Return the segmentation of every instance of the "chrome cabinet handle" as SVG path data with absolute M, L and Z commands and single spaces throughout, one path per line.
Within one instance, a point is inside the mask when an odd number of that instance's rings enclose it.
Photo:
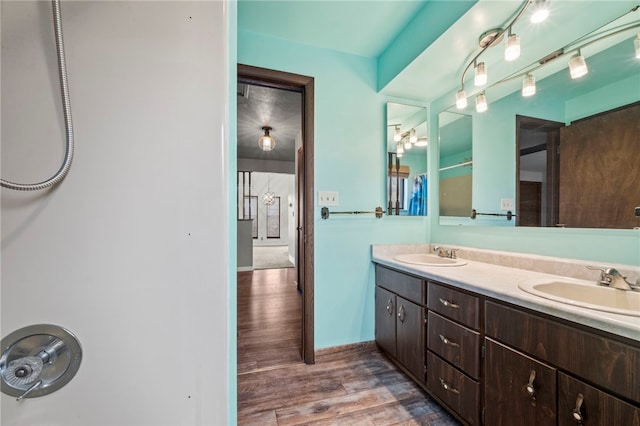
M 536 373 L 533 369 L 530 374 L 529 380 L 525 388 L 528 394 L 532 397 L 536 396 L 535 395 L 534 381 L 536 376 Z
M 392 315 L 393 313 L 393 300 L 390 298 L 389 297 L 386 307 L 386 311 L 387 309 L 388 314 Z
M 581 425 L 584 420 L 584 418 L 580 410 L 584 400 L 583 394 L 579 393 L 576 400 L 576 405 L 574 409 L 571 413 L 574 419 L 578 425 Z
M 458 390 L 451 385 L 446 382 L 445 380 L 440 377 L 439 378 L 440 382 L 443 389 L 449 392 L 456 394 L 460 394 L 459 390 Z
M 446 337 L 441 334 L 439 334 L 439 336 L 441 340 L 444 344 L 449 345 L 455 347 L 459 347 L 459 344 L 450 340 Z
M 439 300 L 445 307 L 449 307 L 455 309 L 461 308 L 460 307 L 460 306 L 444 299 L 443 298 L 439 298 Z
M 401 305 L 399 309 L 398 316 L 399 320 L 402 322 L 404 322 L 405 318 L 405 310 L 403 305 Z

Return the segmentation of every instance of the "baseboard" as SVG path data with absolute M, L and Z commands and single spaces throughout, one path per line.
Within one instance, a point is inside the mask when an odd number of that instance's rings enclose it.
M 295 267 L 295 260 L 294 256 L 289 255 L 289 260 Z
M 352 344 L 337 346 L 319 349 L 315 350 L 316 357 L 320 357 L 324 356 L 331 355 L 338 353 L 361 351 L 365 352 L 376 348 L 376 341 L 366 341 Z

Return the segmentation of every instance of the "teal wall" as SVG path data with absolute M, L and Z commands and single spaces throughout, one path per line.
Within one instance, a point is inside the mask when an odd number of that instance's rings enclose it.
M 385 104 L 387 100 L 376 92 L 376 60 L 318 48 L 244 31 L 238 31 L 238 63 L 311 76 L 315 78 L 314 168 L 315 191 L 324 190 L 338 191 L 340 204 L 334 211 L 362 210 L 372 210 L 377 206 L 383 206 L 386 193 Z M 377 243 L 426 242 L 429 237 L 426 217 L 385 217 L 376 220 L 373 216 L 356 217 L 335 215 L 326 220 L 320 219 L 320 209 L 316 207 L 315 216 L 314 264 L 315 268 L 315 348 L 329 347 L 374 339 L 374 284 L 370 255 L 370 244 Z

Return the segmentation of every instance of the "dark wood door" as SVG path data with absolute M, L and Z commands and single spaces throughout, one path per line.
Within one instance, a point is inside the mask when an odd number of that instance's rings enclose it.
M 392 293 L 376 285 L 375 300 L 375 339 L 378 346 L 392 356 L 396 357 L 396 319 L 395 315 L 396 311 L 396 296 Z
M 558 373 L 558 426 L 574 426 L 578 424 L 585 426 L 600 426 L 619 425 L 640 426 L 640 409 L 595 388 L 562 373 Z
M 520 196 L 518 200 L 518 226 L 541 226 L 542 224 L 541 218 L 542 202 L 542 182 L 524 181 L 519 181 L 520 189 Z
M 486 343 L 485 374 L 485 424 L 494 426 L 505 425 L 540 426 L 556 424 L 556 370 L 551 367 L 487 338 Z
M 425 360 L 425 312 L 424 308 L 405 299 L 397 296 L 396 311 L 396 332 L 397 358 L 414 377 L 424 384 Z

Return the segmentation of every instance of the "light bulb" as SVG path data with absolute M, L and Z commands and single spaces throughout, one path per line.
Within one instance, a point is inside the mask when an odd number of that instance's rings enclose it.
M 486 97 L 484 92 L 480 92 L 476 97 L 476 111 L 480 113 L 480 112 L 484 112 L 487 111 L 488 107 Z
M 396 153 L 398 157 L 401 157 L 404 153 L 404 148 L 402 143 L 400 141 L 396 146 Z
M 401 134 L 401 130 L 399 126 L 395 126 L 394 137 L 394 142 L 400 142 L 402 138 Z
M 515 34 L 510 34 L 506 42 L 505 47 L 504 57 L 506 61 L 513 61 L 520 57 L 520 37 Z
M 457 109 L 465 109 L 467 106 L 467 101 L 466 94 L 463 88 L 456 92 L 456 105 Z
M 522 92 L 522 96 L 525 97 L 533 96 L 536 92 L 536 87 L 535 78 L 532 74 L 527 74 L 524 79 L 523 81 Z
M 474 84 L 477 86 L 481 86 L 486 84 L 487 82 L 487 68 L 485 62 L 481 62 L 476 65 L 475 70 Z
M 409 140 L 411 144 L 415 144 L 417 141 L 417 137 L 415 128 L 412 128 L 410 131 Z
M 579 50 L 576 55 L 572 56 L 569 62 L 570 74 L 571 78 L 574 79 L 580 78 L 588 73 L 588 70 L 585 59 L 581 54 Z
M 549 15 L 549 9 L 548 0 L 535 0 L 532 14 L 529 20 L 533 23 L 540 23 L 544 21 Z

